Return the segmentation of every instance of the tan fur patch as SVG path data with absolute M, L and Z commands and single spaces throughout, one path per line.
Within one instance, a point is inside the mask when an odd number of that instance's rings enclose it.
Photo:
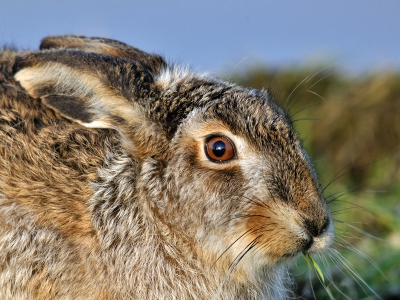
M 265 252 L 265 255 L 269 263 L 274 263 L 281 260 L 284 257 L 288 255 L 290 256 L 301 249 L 296 244 L 295 240 L 299 239 L 299 235 L 297 237 L 292 229 L 298 226 L 293 218 L 295 217 L 290 213 L 290 209 L 282 205 L 270 202 L 260 205 L 252 204 L 247 214 L 244 218 L 246 219 L 244 232 L 249 232 L 245 236 L 244 241 L 248 244 L 255 240 L 258 242 L 256 248 L 259 248 L 261 252 Z

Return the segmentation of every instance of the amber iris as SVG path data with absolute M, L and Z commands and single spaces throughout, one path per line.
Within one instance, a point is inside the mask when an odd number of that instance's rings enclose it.
M 232 143 L 228 138 L 221 136 L 212 136 L 206 141 L 205 148 L 205 152 L 207 156 L 211 161 L 218 162 L 223 162 L 228 161 L 234 158 L 235 156 L 235 152 L 234 147 Z

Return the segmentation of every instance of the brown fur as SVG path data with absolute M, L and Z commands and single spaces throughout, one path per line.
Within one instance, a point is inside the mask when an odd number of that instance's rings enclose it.
M 3 50 L 0 62 L 0 299 L 287 299 L 289 282 L 286 265 L 303 251 L 321 252 L 333 241 L 332 220 L 312 166 L 297 137 L 286 113 L 265 93 L 236 86 L 169 65 L 159 56 L 150 54 L 114 40 L 73 36 L 44 38 L 39 51 L 22 53 Z M 204 141 L 211 135 L 227 136 L 234 144 L 236 156 L 223 164 L 209 160 L 204 152 Z

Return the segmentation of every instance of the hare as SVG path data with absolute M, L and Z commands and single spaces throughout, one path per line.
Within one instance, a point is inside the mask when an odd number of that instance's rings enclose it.
M 0 299 L 286 299 L 290 294 L 290 277 L 286 268 L 301 254 L 321 252 L 331 245 L 334 235 L 331 215 L 309 158 L 304 150 L 287 113 L 274 102 L 268 92 L 241 87 L 167 63 L 161 56 L 146 53 L 116 40 L 70 36 L 47 37 L 41 42 L 40 51 L 30 52 L 2 50 L 0 58 Z

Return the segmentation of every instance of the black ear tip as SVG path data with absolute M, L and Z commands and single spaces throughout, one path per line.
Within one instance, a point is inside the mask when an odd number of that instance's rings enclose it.
M 14 75 L 22 69 L 24 68 L 25 64 L 24 60 L 21 56 L 17 56 L 14 61 L 14 63 L 12 67 L 12 74 Z
M 36 64 L 37 62 L 36 57 L 35 59 L 35 54 L 26 54 L 28 55 L 17 56 L 14 58 L 14 62 L 12 68 L 12 74 L 14 75 L 20 71 L 25 68 L 30 67 Z
M 63 47 L 69 46 L 75 42 L 75 43 L 80 40 L 85 40 L 86 38 L 85 36 L 69 35 L 61 35 L 59 36 L 48 36 L 42 39 L 39 48 L 41 50 L 46 50 Z
M 44 50 L 52 49 L 61 47 L 62 45 L 63 47 L 63 41 L 65 41 L 65 39 L 71 36 L 48 36 L 44 38 L 41 41 L 39 48 L 41 51 Z
M 39 47 L 40 50 L 45 50 L 50 49 L 54 47 L 54 43 L 52 41 L 51 37 L 49 37 L 42 39 L 42 40 Z

